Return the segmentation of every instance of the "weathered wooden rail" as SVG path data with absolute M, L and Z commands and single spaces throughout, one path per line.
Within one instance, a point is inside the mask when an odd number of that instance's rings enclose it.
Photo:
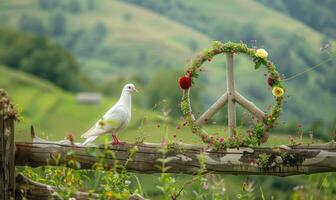
M 170 160 L 166 165 L 171 167 L 168 172 L 173 173 L 196 174 L 200 167 L 199 157 L 204 155 L 205 161 L 205 172 L 242 175 L 263 175 L 286 176 L 327 172 L 332 172 L 336 171 L 336 142 L 330 142 L 325 144 L 316 144 L 292 146 L 244 148 L 234 149 L 228 149 L 225 151 L 206 150 L 201 147 L 187 144 L 172 147 L 168 147 L 168 151 L 165 156 Z M 91 169 L 94 163 L 98 162 L 98 158 L 88 153 L 88 149 L 98 151 L 101 155 L 106 149 L 102 146 L 93 146 L 86 147 L 68 144 L 64 141 L 61 143 L 50 142 L 39 139 L 33 143 L 21 142 L 16 142 L 16 152 L 15 161 L 17 166 L 29 166 L 36 167 L 46 165 L 56 165 L 56 162 L 52 159 L 57 154 L 61 156 L 58 164 L 67 165 L 72 158 L 80 163 L 81 169 Z M 105 157 L 105 162 L 112 165 L 117 160 L 119 164 L 123 164 L 129 156 L 129 152 L 135 145 L 138 149 L 126 166 L 126 170 L 142 173 L 159 173 L 160 169 L 156 167 L 159 164 L 158 159 L 163 158 L 162 147 L 160 144 L 145 143 L 147 144 L 126 144 L 114 146 L 110 145 L 107 149 L 115 151 L 115 157 Z M 66 157 L 69 151 L 73 152 L 72 157 Z

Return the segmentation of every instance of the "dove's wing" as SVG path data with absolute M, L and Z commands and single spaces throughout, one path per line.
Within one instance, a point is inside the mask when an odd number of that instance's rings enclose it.
M 117 106 L 110 110 L 100 119 L 96 122 L 94 126 L 81 136 L 83 137 L 81 138 L 88 138 L 88 137 L 101 135 L 107 133 L 116 132 L 122 128 L 126 126 L 129 121 L 129 117 L 130 115 L 126 107 L 122 105 L 117 105 Z

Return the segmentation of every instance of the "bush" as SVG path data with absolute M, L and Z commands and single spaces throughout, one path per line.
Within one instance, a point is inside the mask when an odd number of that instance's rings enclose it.
M 67 51 L 58 45 L 52 44 L 44 37 L 38 37 L 34 35 L 15 32 L 10 30 L 2 29 L 0 32 L 0 63 L 10 67 L 18 69 L 35 75 L 48 80 L 54 83 L 64 89 L 71 90 L 75 90 L 78 86 L 79 67 L 74 57 Z
M 67 6 L 68 10 L 72 13 L 79 13 L 81 10 L 81 5 L 79 1 L 75 0 L 70 0 L 69 2 L 68 0 L 68 4 Z
M 38 3 L 39 7 L 42 9 L 48 10 L 50 9 L 54 9 L 58 7 L 60 5 L 61 1 L 59 0 L 39 0 Z
M 45 33 L 45 29 L 42 20 L 34 16 L 24 15 L 22 15 L 19 20 L 19 29 L 22 31 L 27 32 L 31 32 L 39 35 L 43 35 Z
M 50 30 L 49 31 L 51 35 L 55 36 L 59 36 L 64 34 L 66 30 L 66 19 L 62 14 L 58 13 L 59 14 L 52 15 L 49 19 L 50 26 Z

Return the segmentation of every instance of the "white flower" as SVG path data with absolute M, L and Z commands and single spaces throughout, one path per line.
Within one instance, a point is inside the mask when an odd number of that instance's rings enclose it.
M 260 48 L 259 50 L 258 48 L 255 54 L 256 57 L 263 58 L 264 59 L 268 57 L 268 52 L 264 49 Z
M 125 185 L 127 185 L 127 186 L 131 184 L 131 181 L 129 180 L 125 180 Z

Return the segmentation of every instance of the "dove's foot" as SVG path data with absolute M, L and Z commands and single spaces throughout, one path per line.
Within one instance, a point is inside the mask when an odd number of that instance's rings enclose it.
M 119 139 L 118 141 L 114 141 L 110 144 L 115 145 L 122 145 L 127 143 L 125 142 L 121 142 Z
M 120 145 L 122 143 L 120 141 L 116 142 L 118 141 L 114 141 L 110 144 L 115 145 Z
M 112 145 L 117 145 L 126 144 L 126 142 L 122 142 L 116 137 L 118 136 L 112 135 L 113 139 Z

